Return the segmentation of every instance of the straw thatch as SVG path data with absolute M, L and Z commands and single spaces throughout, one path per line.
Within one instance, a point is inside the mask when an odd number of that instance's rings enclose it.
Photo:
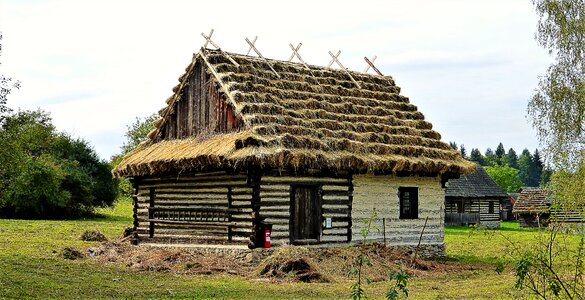
M 233 65 L 220 50 L 202 49 L 194 58 L 173 90 L 175 94 L 167 100 L 168 106 L 160 110 L 161 118 L 154 123 L 155 128 L 149 135 L 150 140 L 127 155 L 113 173 L 118 176 L 142 176 L 164 172 L 221 168 L 243 168 L 249 166 L 258 166 L 280 168 L 318 168 L 336 171 L 345 170 L 361 173 L 369 172 L 425 174 L 458 174 L 472 172 L 475 166 L 461 157 L 459 153 L 440 140 L 440 136 L 409 101 L 409 99 L 399 94 L 400 88 L 396 86 L 392 78 L 351 72 L 361 88 L 357 87 L 344 71 L 310 65 L 310 71 L 300 64 L 269 60 L 280 77 L 276 76 L 265 61 L 259 58 L 235 54 L 229 54 L 240 66 Z M 160 132 L 167 122 L 172 122 L 168 117 L 178 102 L 196 65 L 200 65 L 211 75 L 218 89 L 243 125 L 240 131 L 232 133 L 208 133 L 185 139 L 165 141 L 161 139 Z
M 547 190 L 539 188 L 527 187 L 523 187 L 521 190 L 517 200 L 516 201 L 513 208 L 513 213 L 524 214 L 541 214 L 550 212 L 550 203 L 549 198 L 550 194 Z

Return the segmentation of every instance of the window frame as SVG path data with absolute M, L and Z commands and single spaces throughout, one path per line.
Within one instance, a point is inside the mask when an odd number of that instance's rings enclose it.
M 419 187 L 398 187 L 399 209 L 399 219 L 419 219 Z M 405 202 L 408 201 L 409 212 L 407 214 L 405 211 Z M 408 200 L 404 199 L 407 192 L 408 194 Z

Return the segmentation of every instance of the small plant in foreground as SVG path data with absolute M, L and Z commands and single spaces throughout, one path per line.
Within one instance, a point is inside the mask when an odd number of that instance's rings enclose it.
M 408 297 L 408 290 L 407 286 L 410 275 L 403 271 L 405 270 L 401 270 L 398 272 L 394 272 L 389 275 L 390 281 L 395 281 L 394 284 L 386 294 L 386 300 L 395 300 L 399 298 L 400 292 L 406 296 L 404 297 Z
M 369 219 L 363 220 L 365 227 L 360 230 L 360 233 L 362 237 L 362 243 L 360 246 L 360 253 L 355 257 L 352 268 L 349 273 L 349 275 L 357 277 L 355 282 L 351 285 L 351 295 L 354 300 L 367 298 L 364 290 L 362 286 L 362 281 L 364 280 L 368 283 L 371 281 L 367 278 L 363 278 L 363 269 L 365 266 L 369 267 L 373 266 L 371 261 L 366 252 L 367 242 L 367 238 L 373 228 L 372 227 L 373 221 L 377 218 L 377 214 L 374 208 Z M 398 272 L 392 272 L 389 276 L 389 280 L 394 283 L 393 285 L 386 294 L 386 299 L 394 300 L 398 298 L 401 293 L 408 297 L 408 291 L 407 284 L 410 277 L 407 273 L 402 270 Z

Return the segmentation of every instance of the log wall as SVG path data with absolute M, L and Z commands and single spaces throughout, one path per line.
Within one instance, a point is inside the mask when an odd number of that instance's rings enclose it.
M 331 228 L 326 228 L 323 225 L 320 243 L 327 243 L 348 242 L 351 238 L 351 214 L 352 186 L 351 181 L 348 175 L 343 175 L 339 177 L 307 176 L 296 176 L 292 174 L 282 173 L 269 173 L 262 176 L 260 184 L 260 215 L 267 218 L 266 223 L 273 224 L 272 239 L 273 244 L 287 244 L 291 242 L 289 232 L 290 232 L 291 200 L 291 185 L 321 185 L 322 209 L 322 221 L 325 222 L 327 218 L 331 218 Z
M 479 226 L 490 228 L 495 228 L 499 227 L 500 217 L 500 204 L 499 199 L 487 198 L 465 198 L 463 200 L 465 204 L 463 213 L 479 213 Z M 461 198 L 455 198 L 451 199 L 447 199 L 445 202 L 445 212 L 449 212 L 456 213 L 458 212 L 457 202 L 461 202 Z M 489 212 L 490 202 L 492 202 L 493 208 L 493 212 L 491 213 Z M 449 225 L 469 225 L 467 224 L 446 224 Z
M 164 243 L 247 243 L 252 228 L 251 215 L 252 188 L 248 182 L 246 174 L 229 174 L 225 172 L 211 172 L 185 176 L 151 177 L 135 179 L 133 183 L 136 187 L 135 202 L 135 217 L 136 237 L 139 242 Z M 160 222 L 151 222 L 154 218 Z
M 361 229 L 366 227 L 363 221 L 369 219 L 375 207 L 377 216 L 373 221 L 367 239 L 383 242 L 384 237 L 388 246 L 417 246 L 424 226 L 425 227 L 421 241 L 421 245 L 433 245 L 440 249 L 444 243 L 443 205 L 445 196 L 440 177 L 399 177 L 391 175 L 382 176 L 368 175 L 355 175 L 353 179 L 354 186 L 353 199 L 353 224 L 352 228 L 354 241 L 360 241 L 364 238 L 360 234 Z M 399 198 L 398 191 L 399 187 L 418 187 L 418 219 L 399 219 Z

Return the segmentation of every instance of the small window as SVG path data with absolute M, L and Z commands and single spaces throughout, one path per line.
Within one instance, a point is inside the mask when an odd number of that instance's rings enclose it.
M 418 188 L 414 187 L 399 187 L 400 213 L 400 219 L 418 219 Z
M 492 201 L 489 202 L 488 213 L 493 214 L 494 212 L 494 202 Z

